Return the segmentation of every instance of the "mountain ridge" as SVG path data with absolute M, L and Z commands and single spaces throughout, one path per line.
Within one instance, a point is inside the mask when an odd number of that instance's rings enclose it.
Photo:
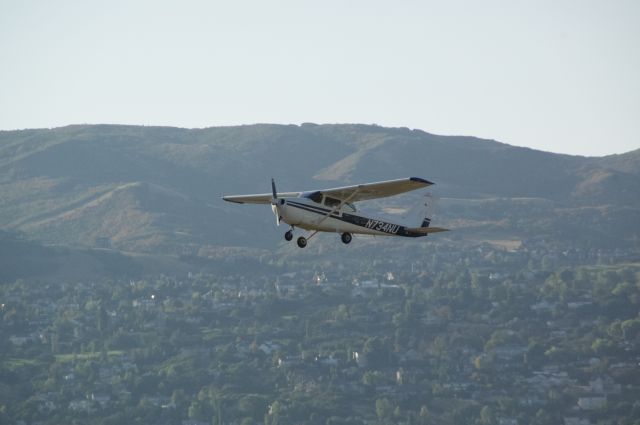
M 268 192 L 270 177 L 274 177 L 281 191 L 303 190 L 416 175 L 436 182 L 433 190 L 440 198 L 485 199 L 482 209 L 472 202 L 460 210 L 444 201 L 438 218 L 445 224 L 471 218 L 500 222 L 506 220 L 506 233 L 516 238 L 531 237 L 567 223 L 569 210 L 579 224 L 577 232 L 592 232 L 610 243 L 635 243 L 639 226 L 633 222 L 626 230 L 599 236 L 598 228 L 620 228 L 618 220 L 635 220 L 640 210 L 640 150 L 603 157 L 584 157 L 538 151 L 490 140 L 460 136 L 438 136 L 424 131 L 359 124 L 304 124 L 299 126 L 267 124 L 190 129 L 110 125 L 74 125 L 54 129 L 7 131 L 0 132 L 0 190 L 4 197 L 0 211 L 0 229 L 22 232 L 41 243 L 91 247 L 106 245 L 120 250 L 178 255 L 197 255 L 216 246 L 269 246 L 278 235 L 270 212 L 223 203 L 219 198 L 222 194 Z M 489 200 L 535 198 L 550 201 L 550 211 L 540 210 L 537 218 L 526 211 L 520 201 L 504 202 Z M 456 233 L 465 235 L 464 226 Z M 395 199 L 384 200 L 394 206 Z

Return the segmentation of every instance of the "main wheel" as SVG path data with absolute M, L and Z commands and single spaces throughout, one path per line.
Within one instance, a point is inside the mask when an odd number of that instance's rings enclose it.
M 291 230 L 288 230 L 284 235 L 285 240 L 290 241 L 293 239 L 293 234 Z
M 298 247 L 303 248 L 305 248 L 307 245 L 307 240 L 305 237 L 301 236 L 297 239 L 297 243 Z
M 350 233 L 346 233 L 346 232 L 341 235 L 341 239 L 344 244 L 349 244 L 352 240 L 352 236 Z

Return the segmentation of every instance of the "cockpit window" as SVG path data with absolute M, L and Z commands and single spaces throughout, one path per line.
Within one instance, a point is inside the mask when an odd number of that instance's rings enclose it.
M 323 196 L 320 191 L 316 191 L 303 194 L 302 196 L 311 200 L 317 203 L 324 203 L 327 207 L 334 208 L 340 205 L 342 201 L 338 199 L 326 196 L 324 196 L 324 201 L 323 200 Z M 356 208 L 354 204 L 347 202 L 342 205 L 341 209 L 345 209 L 352 212 L 356 212 Z
M 322 201 L 322 196 L 321 192 L 317 191 L 306 195 L 306 197 L 317 203 L 321 203 Z

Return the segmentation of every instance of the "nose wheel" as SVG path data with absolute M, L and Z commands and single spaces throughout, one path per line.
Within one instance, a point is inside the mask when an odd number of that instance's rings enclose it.
M 349 244 L 352 240 L 352 236 L 350 233 L 346 233 L 346 232 L 341 235 L 341 239 L 344 244 Z
M 304 248 L 307 246 L 308 240 L 304 236 L 300 236 L 296 241 L 298 247 L 300 248 Z M 287 231 L 284 235 L 285 240 L 290 242 L 293 238 L 293 226 L 291 229 Z M 311 235 L 313 236 L 315 233 Z

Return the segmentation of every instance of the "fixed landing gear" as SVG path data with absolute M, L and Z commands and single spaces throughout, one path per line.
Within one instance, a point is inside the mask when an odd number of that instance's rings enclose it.
M 307 240 L 308 239 L 303 236 L 301 236 L 297 238 L 296 242 L 299 248 L 305 248 L 307 245 Z M 293 226 L 291 229 L 287 231 L 284 235 L 285 240 L 290 242 L 293 238 Z
M 298 237 L 296 241 L 298 248 L 304 248 L 308 245 L 308 240 L 310 239 L 318 233 L 318 231 L 315 231 L 307 238 L 303 236 Z M 341 234 L 341 239 L 344 244 L 349 244 L 352 240 L 352 235 L 347 232 Z M 287 241 L 291 241 L 293 238 L 293 228 L 284 233 L 284 237 Z

